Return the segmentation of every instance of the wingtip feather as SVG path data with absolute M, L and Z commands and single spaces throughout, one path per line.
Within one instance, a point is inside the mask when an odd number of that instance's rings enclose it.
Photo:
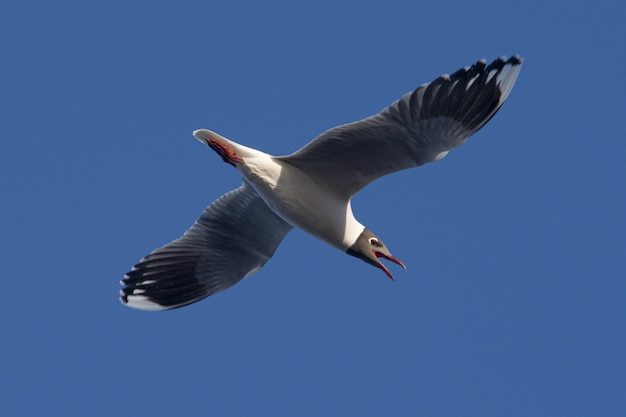
M 147 311 L 159 311 L 169 309 L 169 307 L 165 307 L 155 302 L 149 298 L 140 294 L 137 290 L 133 290 L 133 294 L 127 294 L 121 289 L 119 300 L 122 304 L 128 307 L 135 309 Z
M 507 60 L 505 56 L 500 58 L 504 63 L 503 67 L 498 75 L 497 82 L 501 93 L 500 104 L 502 104 L 507 98 L 511 92 L 521 70 L 523 62 L 522 58 L 518 55 L 515 55 Z

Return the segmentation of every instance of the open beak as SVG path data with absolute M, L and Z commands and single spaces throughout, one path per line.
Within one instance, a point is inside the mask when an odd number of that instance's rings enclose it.
M 398 259 L 393 256 L 382 253 L 377 251 L 373 251 L 373 254 L 378 258 L 383 258 L 393 262 L 400 266 L 404 269 L 406 270 L 407 269 L 405 265 L 402 261 Z M 393 281 L 394 281 L 393 275 L 390 272 L 383 264 L 379 261 L 377 266 L 386 273 L 387 276 Z

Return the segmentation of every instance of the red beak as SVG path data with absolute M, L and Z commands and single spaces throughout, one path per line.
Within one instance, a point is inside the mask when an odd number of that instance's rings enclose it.
M 404 263 L 400 260 L 390 255 L 387 255 L 383 253 L 377 251 L 373 251 L 373 254 L 378 258 L 383 258 L 391 261 L 399 265 L 404 269 L 406 270 L 407 269 Z M 379 260 L 378 265 L 378 267 L 385 272 L 388 277 L 393 281 L 394 281 L 393 275 L 390 272 Z

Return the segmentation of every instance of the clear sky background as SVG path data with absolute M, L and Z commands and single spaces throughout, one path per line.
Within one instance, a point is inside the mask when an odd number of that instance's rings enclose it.
M 626 109 L 624 2 L 490 1 L 330 1 L 58 2 L 4 0 L 0 20 L 0 182 L 2 199 L 0 269 L 3 296 L 0 305 L 0 408 L 5 416 L 604 416 L 623 416 L 626 405 Z M 397 281 L 393 283 L 380 271 L 301 232 L 291 232 L 263 271 L 225 292 L 183 309 L 157 313 L 134 311 L 118 303 L 119 279 L 139 258 L 182 234 L 212 200 L 241 184 L 237 172 L 190 135 L 194 129 L 208 128 L 239 142 L 278 155 L 294 151 L 326 129 L 372 115 L 418 85 L 477 61 L 518 53 L 526 60 L 519 79 L 504 107 L 485 128 L 441 161 L 383 178 L 360 193 L 352 203 L 358 219 L 376 232 L 408 267 L 407 272 L 387 262 Z

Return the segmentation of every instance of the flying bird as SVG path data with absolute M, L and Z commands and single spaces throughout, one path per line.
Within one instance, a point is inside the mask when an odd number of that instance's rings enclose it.
M 494 116 L 510 93 L 521 69 L 522 59 L 517 55 L 510 58 L 501 57 L 488 64 L 484 59 L 420 86 L 377 114 L 362 120 L 330 129 L 291 155 L 277 157 L 239 144 L 208 130 L 195 130 L 193 135 L 241 173 L 244 184 L 211 203 L 183 236 L 145 256 L 121 280 L 120 301 L 127 306 L 144 310 L 164 310 L 185 306 L 228 288 L 259 271 L 272 256 L 283 239 L 294 228 L 298 228 L 340 250 L 380 269 L 393 280 L 392 274 L 379 258 L 386 259 L 406 269 L 404 263 L 392 255 L 381 239 L 356 219 L 351 208 L 351 197 L 371 182 L 385 175 L 441 159 L 480 129 Z

